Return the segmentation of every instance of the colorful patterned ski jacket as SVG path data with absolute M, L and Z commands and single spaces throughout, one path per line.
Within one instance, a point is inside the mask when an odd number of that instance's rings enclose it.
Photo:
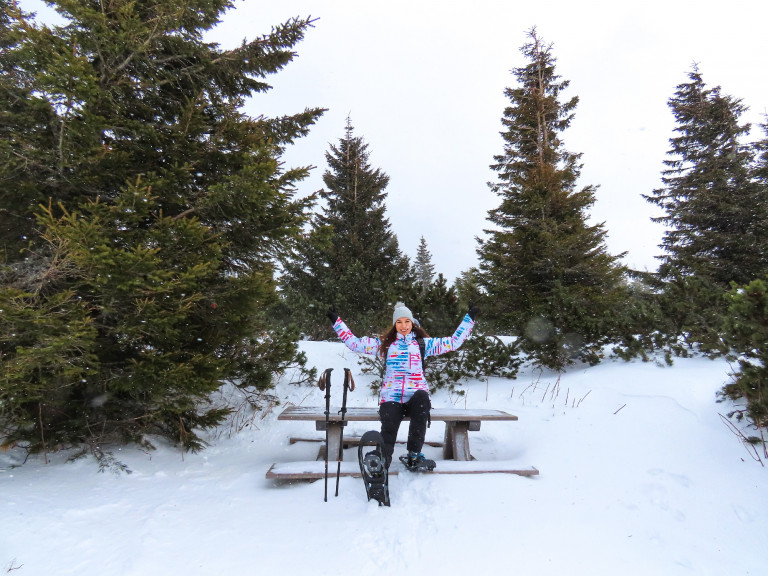
M 416 336 L 412 333 L 405 336 L 399 333 L 387 353 L 385 374 L 380 393 L 380 403 L 392 401 L 406 403 L 417 390 L 429 390 L 422 368 L 421 352 Z M 452 337 L 443 338 L 424 338 L 425 357 L 440 355 L 458 349 L 469 336 L 475 324 L 467 313 Z M 379 353 L 381 342 L 377 337 L 356 337 L 339 317 L 333 328 L 347 347 L 354 352 L 372 355 Z

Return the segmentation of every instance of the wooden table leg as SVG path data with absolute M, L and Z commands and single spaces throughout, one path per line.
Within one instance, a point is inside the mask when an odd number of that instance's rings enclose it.
M 332 421 L 328 423 L 328 444 L 327 448 L 328 452 L 328 458 L 329 462 L 336 462 L 339 454 L 339 450 L 342 440 L 342 433 L 343 427 L 347 422 L 342 423 Z M 326 447 L 324 444 L 319 451 L 317 459 L 320 460 L 325 460 L 325 451 Z M 323 421 L 318 421 L 316 426 L 317 430 L 324 431 L 326 423 Z M 343 450 L 342 452 L 342 460 L 343 458 Z
M 468 432 L 470 428 L 469 422 L 446 422 L 446 426 L 443 450 L 443 459 L 451 459 L 459 461 L 467 461 L 472 459 L 470 452 Z

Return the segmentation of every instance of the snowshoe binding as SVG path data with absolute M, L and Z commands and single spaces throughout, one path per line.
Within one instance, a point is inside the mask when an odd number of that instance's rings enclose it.
M 417 472 L 430 472 L 434 470 L 436 466 L 435 460 L 427 459 L 422 453 L 410 452 L 408 454 L 398 457 L 408 471 Z
M 358 448 L 359 464 L 368 500 L 374 499 L 378 501 L 379 505 L 390 506 L 388 483 L 388 472 L 383 455 L 383 439 L 379 431 L 368 431 L 361 437 Z M 374 449 L 366 452 L 370 448 Z

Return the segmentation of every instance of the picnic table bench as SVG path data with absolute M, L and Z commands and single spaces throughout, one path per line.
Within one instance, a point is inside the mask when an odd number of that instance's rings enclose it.
M 534 468 L 521 469 L 517 466 L 510 466 L 503 463 L 474 463 L 470 466 L 458 464 L 475 460 L 470 453 L 469 432 L 480 430 L 481 421 L 517 421 L 518 417 L 500 410 L 475 409 L 435 408 L 430 411 L 431 421 L 444 421 L 446 426 L 442 450 L 444 460 L 453 461 L 450 465 L 446 466 L 441 462 L 436 471 L 442 473 L 465 473 L 504 472 L 522 475 L 535 475 L 539 472 Z M 379 422 L 378 407 L 348 407 L 343 423 L 341 417 L 340 408 L 331 408 L 327 419 L 328 435 L 327 451 L 334 462 L 341 446 L 343 427 L 350 422 Z M 267 473 L 268 478 L 280 479 L 319 478 L 323 476 L 321 467 L 310 462 L 298 462 L 287 464 L 274 464 Z M 314 421 L 317 431 L 326 431 L 326 416 L 324 408 L 316 407 L 288 406 L 279 416 L 277 420 Z M 359 475 L 359 470 L 356 463 L 343 463 L 341 475 Z M 345 443 L 354 442 L 353 438 L 344 438 Z M 323 460 L 323 451 L 318 457 Z M 396 473 L 394 467 L 389 473 Z

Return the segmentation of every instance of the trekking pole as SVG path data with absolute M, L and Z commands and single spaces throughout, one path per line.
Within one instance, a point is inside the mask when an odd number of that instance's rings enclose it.
M 345 423 L 346 406 L 348 390 L 353 392 L 355 385 L 349 368 L 344 368 L 345 373 L 342 406 L 340 411 L 341 417 L 341 423 L 340 421 L 341 430 L 339 447 L 337 461 L 337 471 L 335 496 L 338 497 L 341 464 L 343 457 L 343 435 Z
M 326 437 L 325 456 L 325 486 L 324 501 L 327 502 L 328 474 L 328 459 L 329 437 L 330 396 L 331 381 L 330 374 L 333 368 L 329 368 L 324 371 L 319 380 L 318 385 L 321 391 L 325 390 L 326 407 L 325 414 L 326 419 L 325 422 Z

